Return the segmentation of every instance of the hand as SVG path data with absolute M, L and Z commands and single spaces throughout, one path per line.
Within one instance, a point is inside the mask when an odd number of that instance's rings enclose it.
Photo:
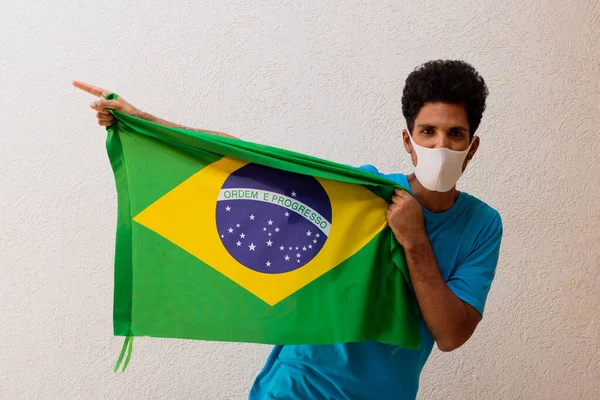
M 401 189 L 396 189 L 395 194 L 392 198 L 392 203 L 389 207 L 386 216 L 389 224 L 397 240 L 405 249 L 413 247 L 422 243 L 428 240 L 424 224 L 424 217 L 422 208 L 411 194 Z
M 111 126 L 116 122 L 116 118 L 107 109 L 112 109 L 122 113 L 138 117 L 142 117 L 143 113 L 120 97 L 115 100 L 105 100 L 106 96 L 111 93 L 111 92 L 80 81 L 72 81 L 73 86 L 100 98 L 101 99 L 90 104 L 91 108 L 97 111 L 98 124 L 102 126 Z

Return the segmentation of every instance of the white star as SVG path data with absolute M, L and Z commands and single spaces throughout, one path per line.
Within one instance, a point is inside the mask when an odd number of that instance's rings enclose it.
M 298 257 L 296 258 L 298 258 L 302 257 L 301 256 L 300 252 L 299 254 L 298 252 L 296 256 Z
M 229 228 L 228 231 L 229 233 L 233 233 L 234 229 L 233 231 L 233 228 Z
M 288 217 L 289 217 L 289 212 L 285 212 L 285 216 Z
M 267 246 L 270 247 L 272 246 L 273 242 L 269 240 L 270 241 L 266 242 Z
M 241 242 L 239 241 L 237 241 L 236 244 L 239 248 L 241 246 Z
M 277 227 L 275 228 L 275 232 L 279 232 L 280 229 Z
M 312 244 L 309 244 L 308 248 L 311 249 L 312 249 Z
M 263 231 L 266 231 L 268 229 L 265 227 L 264 226 Z
M 295 249 L 296 250 L 300 249 L 296 246 Z
M 297 259 L 297 263 L 300 263 L 300 259 Z
M 317 243 L 317 240 L 315 239 L 314 238 L 313 243 Z
M 271 220 L 269 220 L 268 223 L 268 225 L 273 225 L 273 221 Z
M 250 214 L 250 220 L 254 220 L 255 218 L 256 217 L 252 214 L 251 216 Z
M 297 193 L 294 191 L 292 191 L 291 195 L 292 193 L 292 197 L 296 197 Z
M 289 255 L 286 255 L 285 258 L 286 261 L 289 261 L 290 258 Z
M 224 235 L 221 235 L 221 238 L 224 238 Z
M 265 265 L 267 266 L 265 267 L 270 267 L 271 265 L 270 261 L 267 261 Z
M 226 210 L 228 213 L 231 209 L 231 207 L 229 206 L 228 207 L 227 205 Z
M 269 231 L 268 236 L 272 236 L 272 233 L 270 232 Z
M 280 250 L 283 251 L 284 250 L 284 246 L 280 246 Z
M 252 242 L 251 245 L 248 246 L 250 251 L 255 251 L 255 247 L 256 247 Z
M 237 225 L 236 223 L 236 227 L 239 228 L 240 226 L 239 222 Z
M 306 232 L 307 237 L 308 236 L 312 236 L 310 235 L 312 234 L 310 230 Z
M 292 247 L 289 247 L 289 250 L 292 250 Z
M 304 251 L 308 250 L 306 249 L 308 248 L 304 246 L 302 249 Z
M 316 235 L 317 238 L 321 236 L 320 235 L 318 232 Z
M 241 235 L 240 233 L 240 238 L 243 239 L 245 238 L 245 234 L 243 232 Z

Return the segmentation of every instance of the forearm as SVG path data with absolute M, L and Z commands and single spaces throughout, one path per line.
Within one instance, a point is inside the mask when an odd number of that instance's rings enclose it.
M 419 306 L 425 322 L 437 343 L 440 350 L 445 351 L 451 351 L 459 347 L 467 341 L 472 334 L 477 321 L 472 321 L 473 316 L 467 305 L 452 292 L 441 276 L 438 265 L 429 240 L 425 237 L 417 244 L 405 247 L 405 254 L 412 283 Z
M 166 126 L 182 129 L 189 130 L 211 134 L 218 136 L 230 138 L 237 139 L 237 138 L 231 135 L 222 132 L 212 131 L 209 130 L 192 128 L 170 122 L 154 116 L 148 113 L 140 111 L 140 118 L 156 123 Z

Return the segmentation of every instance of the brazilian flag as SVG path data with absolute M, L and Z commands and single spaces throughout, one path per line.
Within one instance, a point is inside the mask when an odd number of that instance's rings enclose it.
M 372 340 L 412 349 L 419 348 L 418 312 L 402 250 L 386 222 L 385 214 L 396 183 L 357 169 L 301 154 L 271 147 L 203 133 L 167 127 L 113 111 L 118 123 L 108 128 L 107 149 L 114 173 L 118 196 L 118 210 L 115 265 L 114 334 L 127 337 L 144 336 L 274 344 L 326 344 Z

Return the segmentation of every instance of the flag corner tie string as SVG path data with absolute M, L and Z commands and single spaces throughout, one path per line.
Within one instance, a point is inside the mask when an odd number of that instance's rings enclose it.
M 117 362 L 114 368 L 114 372 L 117 373 L 122 364 L 123 366 L 121 372 L 125 371 L 130 361 L 132 353 L 133 336 L 130 334 L 128 334 L 125 339 Z

